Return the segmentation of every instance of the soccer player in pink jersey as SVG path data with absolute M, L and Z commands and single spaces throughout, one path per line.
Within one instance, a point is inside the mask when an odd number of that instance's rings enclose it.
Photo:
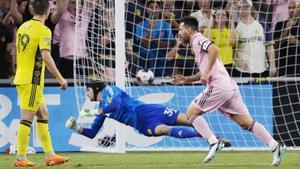
M 266 144 L 273 152 L 273 160 L 272 165 L 278 166 L 280 163 L 283 156 L 286 151 L 286 147 L 282 144 L 273 139 L 264 126 L 263 126 L 252 118 L 247 108 L 242 99 L 237 85 L 230 77 L 219 58 L 218 49 L 214 44 L 200 33 L 198 31 L 198 22 L 196 18 L 189 16 L 182 18 L 179 29 L 179 34 L 182 38 L 184 43 L 190 44 L 195 54 L 195 61 L 199 69 L 199 73 L 191 76 L 187 76 L 177 75 L 173 76 L 172 83 L 175 84 L 183 84 L 189 82 L 200 81 L 201 83 L 206 85 L 206 89 L 199 94 L 192 102 L 188 108 L 186 116 L 197 131 L 207 140 L 210 145 L 210 149 L 208 154 L 203 161 L 206 163 L 212 160 L 220 150 L 224 147 L 224 143 L 218 140 L 215 135 L 211 130 L 202 115 L 206 112 L 211 112 L 216 109 L 220 111 L 238 124 L 244 129 L 252 132 L 254 136 Z

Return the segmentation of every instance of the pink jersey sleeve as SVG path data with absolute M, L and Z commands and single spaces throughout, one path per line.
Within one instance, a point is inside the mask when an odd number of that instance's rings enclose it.
M 199 69 L 200 73 L 202 73 L 206 70 L 208 62 L 209 56 L 207 52 L 208 49 L 211 44 L 213 44 L 210 40 L 205 37 L 200 33 L 196 33 L 192 38 L 191 45 L 192 43 L 192 48 L 195 54 L 195 61 Z M 219 88 L 232 90 L 230 89 L 235 89 L 236 87 L 230 77 L 220 59 L 221 58 L 218 58 L 209 73 L 209 78 L 207 84 L 207 85 L 211 86 L 215 86 Z

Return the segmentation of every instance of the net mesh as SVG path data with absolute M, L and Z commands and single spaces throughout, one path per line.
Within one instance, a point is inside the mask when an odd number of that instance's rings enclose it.
M 191 15 L 197 18 L 199 23 L 199 30 L 219 47 L 220 57 L 228 72 L 239 85 L 241 94 L 252 116 L 267 128 L 276 140 L 282 142 L 291 147 L 300 147 L 300 141 L 299 128 L 300 124 L 299 89 L 299 81 L 300 65 L 298 55 L 299 43 L 299 6 L 297 0 L 291 0 L 282 2 L 272 1 L 240 1 L 236 0 L 190 1 L 159 0 L 153 1 L 128 0 L 116 2 L 125 4 L 125 35 L 126 67 L 122 70 L 126 72 L 126 90 L 130 95 L 147 103 L 160 103 L 184 113 L 191 102 L 205 87 L 198 83 L 187 84 L 183 86 L 172 86 L 169 78 L 174 74 L 181 74 L 187 76 L 197 73 L 198 69 L 194 60 L 194 54 L 188 45 L 183 44 L 178 32 L 179 22 L 182 17 Z M 77 8 L 75 43 L 76 51 L 75 72 L 76 92 L 78 109 L 82 110 L 86 101 L 84 84 L 94 79 L 100 79 L 113 84 L 115 80 L 115 63 L 119 56 L 114 55 L 117 49 L 114 42 L 119 39 L 115 35 L 115 11 L 115 0 L 100 1 L 96 0 L 77 0 Z M 186 139 L 179 139 L 168 137 L 145 137 L 128 126 L 124 127 L 126 138 L 126 150 L 163 149 L 173 150 L 178 149 L 191 149 L 208 147 L 204 140 L 198 138 Z M 264 148 L 263 144 L 249 133 L 241 129 L 237 124 L 223 116 L 219 111 L 212 113 L 207 113 L 205 117 L 211 127 L 216 134 L 231 141 L 234 148 Z M 155 73 L 154 85 L 141 85 L 136 83 L 136 76 L 137 71 L 144 68 L 148 68 Z M 118 139 L 118 134 L 113 130 L 109 137 Z M 100 139 L 109 140 L 103 134 Z

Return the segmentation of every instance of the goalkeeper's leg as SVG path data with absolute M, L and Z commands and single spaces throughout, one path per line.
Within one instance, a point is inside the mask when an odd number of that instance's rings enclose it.
M 179 113 L 177 117 L 176 123 L 177 127 L 179 125 L 184 126 L 188 126 L 193 127 L 193 126 L 188 119 L 187 120 L 186 114 L 182 113 Z M 216 138 L 219 140 L 224 142 L 224 147 L 231 147 L 231 142 L 228 140 L 221 137 L 217 135 L 216 134 Z M 193 128 L 194 131 L 198 133 L 196 137 L 203 137 Z M 182 132 L 179 130 L 175 129 L 174 128 L 172 132 L 170 132 L 170 133 L 178 131 L 178 132 Z
M 180 138 L 184 138 L 199 137 L 199 135 L 193 128 L 181 127 L 174 127 L 163 124 L 162 124 L 155 126 L 155 136 L 167 135 L 173 137 Z

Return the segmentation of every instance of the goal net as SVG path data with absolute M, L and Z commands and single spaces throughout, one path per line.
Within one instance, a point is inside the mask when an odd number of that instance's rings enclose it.
M 205 87 L 199 83 L 194 83 L 177 86 L 171 85 L 171 75 L 178 74 L 188 76 L 199 72 L 194 60 L 194 54 L 188 45 L 182 43 L 178 32 L 179 22 L 182 17 L 190 15 L 196 17 L 199 23 L 199 31 L 218 46 L 220 57 L 228 72 L 238 84 L 244 101 L 254 119 L 264 125 L 276 140 L 284 143 L 291 148 L 297 149 L 300 145 L 300 124 L 299 87 L 300 65 L 298 56 L 299 48 L 299 19 L 300 13 L 297 7 L 297 1 L 290 0 L 288 4 L 279 4 L 275 2 L 243 0 L 202 0 L 196 1 L 176 0 L 144 0 L 77 0 L 76 12 L 75 55 L 74 74 L 78 111 L 95 108 L 98 103 L 91 103 L 86 97 L 85 84 L 93 80 L 102 80 L 110 84 L 119 86 L 133 97 L 148 103 L 154 103 L 163 104 L 184 113 L 191 102 Z M 92 140 L 74 133 L 73 142 L 83 150 L 92 151 L 122 152 L 127 151 L 149 151 L 164 150 L 168 151 L 181 150 L 194 150 L 207 149 L 208 145 L 202 138 L 180 139 L 166 136 L 158 137 L 146 137 L 130 127 L 121 124 L 113 120 L 106 120 L 98 135 Z M 243 129 L 216 110 L 212 113 L 206 113 L 205 118 L 216 135 L 231 141 L 233 150 L 250 150 L 265 149 L 265 145 L 258 140 L 249 132 Z M 145 68 L 149 69 L 155 73 L 154 84 L 138 84 L 135 76 L 137 71 Z M 89 126 L 94 118 L 88 117 L 78 118 L 82 125 Z M 277 8 L 287 9 L 281 11 Z

